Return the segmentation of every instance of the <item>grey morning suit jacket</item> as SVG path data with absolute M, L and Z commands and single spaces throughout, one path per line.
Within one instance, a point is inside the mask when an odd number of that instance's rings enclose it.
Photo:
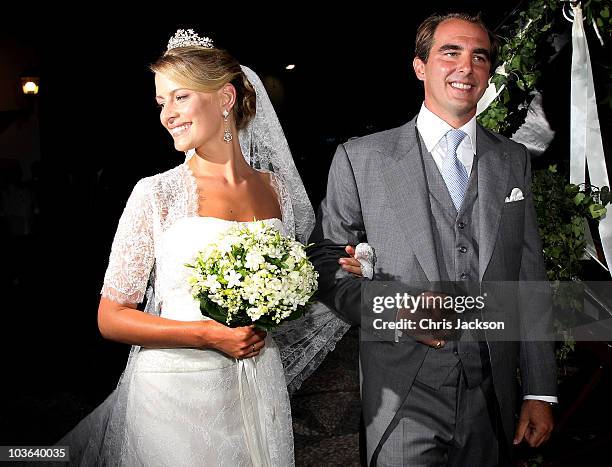
M 430 202 L 413 120 L 401 127 L 352 140 L 338 147 L 330 169 L 326 196 L 321 205 L 313 240 L 327 239 L 339 245 L 367 242 L 374 247 L 377 257 L 374 277 L 392 277 L 408 284 L 440 281 L 441 277 L 433 239 Z M 545 281 L 546 277 L 531 192 L 530 158 L 526 148 L 477 125 L 477 157 L 479 236 L 478 281 Z M 368 463 L 409 390 L 429 348 L 407 335 L 400 342 L 363 340 L 366 325 L 361 329 L 360 357 L 362 410 L 366 429 Z M 492 375 L 507 442 L 513 438 L 516 407 L 518 399 L 516 369 L 521 369 L 522 395 L 556 395 L 556 369 L 552 342 L 515 342 L 488 341 Z M 340 270 L 331 280 L 333 287 L 321 293 L 321 300 L 327 303 L 353 324 L 361 324 L 360 307 L 362 280 L 343 274 Z M 516 321 L 522 330 L 549 326 L 549 316 L 524 313 L 530 307 L 524 307 L 520 314 L 516 310 Z M 505 203 L 505 199 L 516 186 L 524 193 L 524 201 Z M 422 141 L 423 157 L 430 157 Z

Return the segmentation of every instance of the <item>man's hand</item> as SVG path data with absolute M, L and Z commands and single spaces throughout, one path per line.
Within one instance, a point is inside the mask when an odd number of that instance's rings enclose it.
M 524 400 L 522 404 L 520 416 L 513 444 L 517 445 L 524 440 L 532 447 L 537 447 L 549 439 L 554 425 L 552 409 L 549 403 L 541 400 Z
M 397 318 L 411 320 L 417 324 L 423 319 L 428 320 L 429 325 L 429 329 L 422 329 L 417 326 L 414 330 L 402 331 L 412 335 L 418 342 L 437 349 L 443 347 L 446 343 L 446 339 L 452 336 L 453 332 L 441 327 L 435 330 L 435 323 L 439 323 L 443 320 L 451 318 L 454 314 L 453 310 L 448 311 L 442 309 L 437 306 L 422 306 L 412 310 L 403 308 L 398 311 Z M 443 301 L 447 295 L 429 291 L 421 293 L 423 299 L 433 299 L 435 297 Z
M 350 257 L 341 257 L 338 261 L 344 271 L 351 273 L 356 276 L 361 277 L 363 276 L 360 262 L 355 258 L 355 247 L 348 245 L 345 247 L 345 251 Z

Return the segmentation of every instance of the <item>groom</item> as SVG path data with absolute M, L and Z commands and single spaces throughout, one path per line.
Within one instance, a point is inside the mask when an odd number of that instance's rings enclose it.
M 495 53 L 494 37 L 479 18 L 463 14 L 432 15 L 418 27 L 413 65 L 417 78 L 424 83 L 425 99 L 418 116 L 404 126 L 350 141 L 338 147 L 330 169 L 326 198 L 322 202 L 313 240 L 325 239 L 340 245 L 368 242 L 377 252 L 374 282 L 388 276 L 406 284 L 450 282 L 459 290 L 494 281 L 518 286 L 546 280 L 531 191 L 530 159 L 526 148 L 476 124 L 476 107 L 487 86 Z M 368 283 L 335 270 L 320 279 L 334 285 L 320 297 L 352 323 L 361 325 L 360 359 L 362 404 L 366 433 L 368 465 L 393 466 L 420 465 L 492 466 L 509 463 L 511 445 L 524 441 L 536 447 L 549 438 L 553 425 L 551 403 L 556 403 L 556 370 L 552 343 L 524 338 L 526 328 L 548 327 L 547 314 L 530 301 L 530 307 L 517 307 L 512 317 L 523 334 L 510 342 L 475 333 L 476 338 L 453 341 L 445 335 L 394 332 L 394 339 L 371 339 L 372 320 L 364 320 L 364 288 Z M 394 318 L 411 316 L 402 306 L 392 311 Z M 517 397 L 517 367 L 520 371 L 522 393 Z M 518 398 L 521 404 L 519 421 L 515 423 Z

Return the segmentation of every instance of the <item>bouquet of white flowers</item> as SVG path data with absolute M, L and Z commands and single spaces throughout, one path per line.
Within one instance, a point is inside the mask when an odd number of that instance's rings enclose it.
M 284 321 L 300 317 L 317 287 L 318 274 L 307 257 L 304 246 L 291 238 L 281 235 L 279 231 L 264 222 L 240 224 L 225 231 L 216 242 L 209 245 L 197 254 L 194 264 L 185 264 L 194 270 L 189 279 L 193 295 L 199 301 L 202 314 L 228 326 L 234 327 L 254 324 L 258 327 L 267 330 L 274 328 Z

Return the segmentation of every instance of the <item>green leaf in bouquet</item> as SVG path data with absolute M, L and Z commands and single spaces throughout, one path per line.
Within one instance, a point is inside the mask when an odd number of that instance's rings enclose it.
M 200 296 L 200 310 L 203 316 L 208 317 L 222 324 L 227 325 L 227 311 L 225 310 L 217 304 L 211 301 L 208 297 L 204 296 Z
M 269 315 L 264 315 L 261 317 L 254 323 L 257 328 L 267 331 L 270 331 L 278 327 L 278 324 L 275 322 L 273 320 Z
M 248 276 L 247 275 L 249 274 L 249 269 L 248 271 L 245 267 L 241 267 L 243 268 L 237 269 L 237 271 L 243 278 Z
M 265 257 L 266 261 L 266 262 L 270 263 L 278 267 L 279 268 L 285 268 L 287 267 L 283 262 L 285 258 L 284 256 L 282 259 L 276 258 L 271 258 L 267 256 Z

